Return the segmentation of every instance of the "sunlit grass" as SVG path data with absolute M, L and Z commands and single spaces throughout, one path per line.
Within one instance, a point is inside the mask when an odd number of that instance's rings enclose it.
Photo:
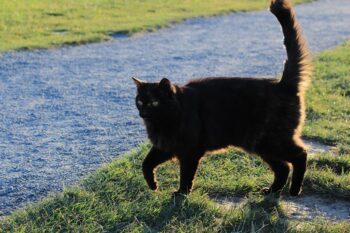
M 178 163 L 168 163 L 158 168 L 158 174 L 161 190 L 157 192 L 150 191 L 145 183 L 141 173 L 141 162 L 149 149 L 148 145 L 143 146 L 103 167 L 83 181 L 81 187 L 68 188 L 64 192 L 26 209 L 14 212 L 9 218 L 0 223 L 0 229 L 4 232 L 8 231 L 19 232 L 97 232 L 230 232 L 235 231 L 254 232 L 263 227 L 265 232 L 284 232 L 292 229 L 296 222 L 288 219 L 282 205 L 272 198 L 265 198 L 257 191 L 272 181 L 272 175 L 259 159 L 253 158 L 243 153 L 232 150 L 224 154 L 212 156 L 202 162 L 193 193 L 188 198 L 180 199 L 171 199 L 171 193 L 178 187 Z M 350 201 L 350 172 L 345 172 L 340 175 L 333 172 L 330 165 L 328 170 L 311 165 L 305 182 L 304 189 L 307 194 L 314 193 L 324 194 L 341 197 Z M 240 209 L 229 209 L 218 206 L 213 197 L 228 196 L 243 196 L 248 200 Z M 345 222 L 338 222 L 334 226 L 328 222 L 315 221 L 308 222 L 306 227 L 323 228 L 329 232 L 341 232 L 345 229 L 350 230 L 350 224 Z M 349 166 L 350 162 L 348 157 L 344 162 Z
M 329 51 L 323 52 L 322 55 L 315 59 L 315 75 L 313 79 L 311 87 L 307 95 L 307 122 L 303 132 L 307 137 L 317 139 L 327 143 L 336 144 L 338 145 L 339 154 L 350 154 L 350 42 L 348 42 L 343 45 Z

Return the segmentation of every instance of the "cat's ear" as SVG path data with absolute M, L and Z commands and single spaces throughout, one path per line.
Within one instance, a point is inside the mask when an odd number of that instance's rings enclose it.
M 132 78 L 134 82 L 137 87 L 138 88 L 142 86 L 145 82 L 146 81 L 143 81 L 134 77 L 132 77 Z
M 171 84 L 170 80 L 166 79 L 168 78 L 163 78 L 159 83 L 159 87 L 163 90 L 169 92 L 169 91 L 173 93 L 176 93 L 176 89 L 174 85 Z

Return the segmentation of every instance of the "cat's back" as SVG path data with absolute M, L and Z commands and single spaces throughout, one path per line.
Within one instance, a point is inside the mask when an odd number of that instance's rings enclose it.
M 203 136 L 205 143 L 209 148 L 213 149 L 228 145 L 243 145 L 245 138 L 251 138 L 251 134 L 255 134 L 260 131 L 270 114 L 273 114 L 274 110 L 270 109 L 278 105 L 280 101 L 278 95 L 278 80 L 274 79 L 254 78 L 205 78 L 190 81 L 185 87 L 196 93 L 197 99 L 197 111 L 202 127 Z
M 205 78 L 200 78 L 194 79 L 189 81 L 185 86 L 196 88 L 219 88 L 217 87 L 224 88 L 245 88 L 248 86 L 260 86 L 273 85 L 278 83 L 278 80 L 274 78 L 264 78 L 244 77 L 209 77 Z
M 266 92 L 274 91 L 277 87 L 278 80 L 271 78 L 246 78 L 234 77 L 230 78 L 222 77 L 217 77 L 213 78 L 206 78 L 196 79 L 191 81 L 184 86 L 189 87 L 197 91 L 202 98 L 210 100 L 211 99 L 213 100 L 219 98 L 231 98 L 240 97 L 240 99 L 252 97 L 252 98 L 256 98 L 258 96 L 265 96 L 269 94 Z M 247 101 L 247 99 L 244 100 Z

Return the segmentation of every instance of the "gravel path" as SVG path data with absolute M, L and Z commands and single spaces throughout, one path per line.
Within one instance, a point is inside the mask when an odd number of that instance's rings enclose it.
M 5 214 L 26 202 L 36 200 L 51 191 L 61 190 L 64 185 L 71 184 L 91 170 L 134 147 L 145 139 L 145 133 L 134 106 L 135 87 L 129 77 L 138 76 L 146 80 L 158 80 L 165 75 L 179 84 L 194 77 L 223 75 L 266 76 L 280 73 L 285 55 L 282 43 L 282 36 L 279 25 L 273 16 L 266 11 L 248 13 L 240 13 L 217 17 L 192 19 L 185 22 L 157 32 L 126 38 L 119 38 L 108 42 L 56 49 L 0 54 L 0 213 Z M 350 37 L 350 0 L 320 0 L 319 2 L 297 6 L 297 12 L 309 40 L 312 51 L 317 52 L 336 45 Z

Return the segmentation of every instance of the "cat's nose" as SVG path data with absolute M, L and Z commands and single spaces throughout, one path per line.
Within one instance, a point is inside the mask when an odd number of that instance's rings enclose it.
M 149 118 L 152 116 L 147 112 L 140 112 L 139 114 L 141 118 Z

